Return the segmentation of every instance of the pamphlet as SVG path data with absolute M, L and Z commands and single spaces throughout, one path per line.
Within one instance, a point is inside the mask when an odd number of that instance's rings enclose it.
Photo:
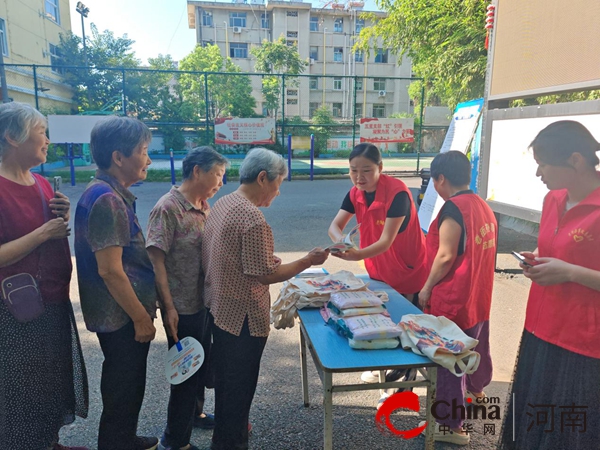
M 328 275 L 329 273 L 326 269 L 321 267 L 319 268 L 315 268 L 311 267 L 311 268 L 306 269 L 298 274 L 297 273 L 296 278 L 312 278 L 312 277 Z
M 340 241 L 333 244 L 327 247 L 326 246 L 326 250 L 330 250 L 331 253 L 344 252 L 353 248 L 356 248 L 357 246 L 355 242 L 355 238 L 357 237 L 360 226 L 358 223 L 354 228 L 352 228 L 348 234 Z

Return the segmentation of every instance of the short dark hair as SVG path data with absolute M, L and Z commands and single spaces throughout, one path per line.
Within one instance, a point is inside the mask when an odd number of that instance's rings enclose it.
M 147 126 L 142 122 L 136 119 L 130 117 L 116 116 L 112 116 L 96 123 L 91 132 L 90 147 L 95 162 L 100 169 L 105 170 L 109 169 L 111 165 L 113 152 L 118 151 L 128 158 L 139 145 L 151 142 L 152 135 Z
M 567 160 L 574 153 L 580 153 L 586 160 L 590 166 L 596 167 L 600 162 L 596 152 L 600 150 L 600 145 L 586 127 L 579 122 L 568 120 L 563 120 L 552 123 L 539 132 L 529 146 L 537 159 L 546 164 L 554 166 L 568 166 Z
M 368 159 L 376 164 L 380 164 L 382 162 L 382 158 L 381 154 L 379 150 L 375 145 L 368 143 L 362 143 L 355 146 L 351 152 L 349 156 L 349 161 L 355 158 L 360 156 L 364 157 Z
M 182 177 L 184 180 L 190 178 L 196 165 L 203 171 L 208 172 L 216 165 L 225 166 L 225 167 L 229 166 L 229 162 L 226 158 L 209 146 L 202 146 L 194 148 L 188 152 L 182 162 Z
M 438 154 L 431 162 L 430 171 L 431 177 L 438 181 L 439 176 L 442 175 L 448 180 L 451 185 L 457 187 L 469 185 L 471 180 L 471 164 L 466 155 L 459 151 L 454 150 Z

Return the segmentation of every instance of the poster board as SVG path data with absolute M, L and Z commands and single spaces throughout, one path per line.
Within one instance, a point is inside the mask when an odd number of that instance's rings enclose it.
M 236 118 L 228 117 L 226 118 L 219 118 L 215 119 L 215 144 L 228 145 L 234 145 L 238 144 L 247 145 L 263 145 L 274 144 L 276 141 L 276 128 L 275 119 L 271 118 Z
M 578 121 L 588 128 L 595 138 L 600 141 L 600 101 L 591 101 L 516 108 L 491 110 L 487 112 L 485 149 L 482 155 L 482 180 L 479 191 L 495 212 L 535 222 L 540 220 L 543 200 L 548 190 L 536 175 L 537 166 L 532 153 L 528 148 L 530 143 L 541 130 L 551 123 L 561 120 L 573 120 Z
M 483 106 L 483 99 L 479 99 L 458 104 L 454 113 L 447 133 L 439 153 L 446 152 L 452 150 L 460 151 L 466 154 L 475 138 L 476 130 Z M 418 212 L 420 225 L 424 232 L 427 232 L 431 223 L 435 218 L 444 202 L 434 189 L 433 183 L 431 180 L 428 185 Z
M 495 0 L 495 20 L 488 60 L 488 69 L 489 87 L 486 98 L 491 101 L 511 99 L 570 91 L 600 88 L 600 53 L 597 46 L 600 41 L 600 2 L 585 0 L 526 0 Z
M 96 123 L 107 118 L 109 116 L 95 115 L 84 116 L 82 115 L 48 115 L 48 128 L 50 141 L 57 144 L 68 143 L 89 144 L 91 131 Z

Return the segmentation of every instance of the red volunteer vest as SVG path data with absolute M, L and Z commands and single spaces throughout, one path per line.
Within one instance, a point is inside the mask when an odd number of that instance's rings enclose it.
M 404 182 L 381 173 L 378 183 L 374 202 L 367 208 L 364 193 L 355 187 L 350 190 L 350 199 L 354 206 L 357 222 L 361 224 L 360 231 L 360 248 L 368 247 L 380 239 L 384 226 L 387 213 L 396 194 L 403 192 L 408 192 L 411 207 L 410 220 L 405 230 L 397 235 L 391 247 L 385 252 L 372 258 L 364 259 L 366 270 L 371 278 L 383 281 L 391 286 L 400 293 L 409 294 L 418 292 L 424 284 L 427 277 L 425 255 L 425 239 L 419 223 L 416 209 L 410 192 Z
M 497 234 L 497 223 L 491 208 L 478 195 L 468 193 L 455 196 L 448 200 L 455 204 L 462 213 L 466 236 L 464 253 L 456 258 L 452 267 L 448 273 L 432 290 L 429 313 L 438 316 L 444 316 L 453 321 L 463 330 L 468 329 L 483 321 L 489 320 L 495 267 L 495 257 Z M 439 230 L 438 217 L 431 224 L 427 237 L 427 254 L 428 266 L 430 270 L 439 247 Z
M 549 286 L 541 286 L 532 282 L 526 313 L 525 329 L 543 340 L 576 353 L 595 358 L 600 358 L 600 292 L 576 283 L 568 282 Z M 569 263 L 600 271 L 600 187 L 585 199 L 565 213 L 567 190 L 550 191 L 544 201 L 538 239 L 539 257 L 554 257 Z

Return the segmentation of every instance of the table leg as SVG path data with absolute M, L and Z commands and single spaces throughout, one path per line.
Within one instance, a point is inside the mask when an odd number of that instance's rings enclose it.
M 435 419 L 432 414 L 432 406 L 436 399 L 437 383 L 437 367 L 428 367 L 427 372 L 429 383 L 427 388 L 426 411 L 426 419 L 427 423 L 425 439 L 425 450 L 434 450 L 434 441 Z
M 386 370 L 379 370 L 378 373 L 378 378 L 380 383 L 382 383 L 386 381 Z M 386 392 L 385 389 L 380 389 L 379 392 L 380 396 L 384 396 L 382 395 Z
M 300 325 L 300 351 L 301 365 L 302 383 L 303 401 L 305 407 L 309 407 L 308 380 L 307 373 L 306 342 L 302 325 Z
M 324 397 L 323 401 L 324 407 L 324 450 L 332 450 L 332 372 L 324 371 L 323 383 L 324 387 Z

